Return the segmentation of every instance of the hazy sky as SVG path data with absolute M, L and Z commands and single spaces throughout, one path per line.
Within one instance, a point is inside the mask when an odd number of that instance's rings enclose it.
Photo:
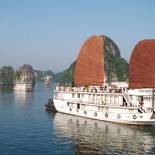
M 61 71 L 69 66 L 76 58 L 83 42 L 91 35 L 106 35 L 115 41 L 120 49 L 122 57 L 126 58 L 128 61 L 133 48 L 139 40 L 147 38 L 155 38 L 155 0 L 0 0 L 0 67 L 7 65 L 12 65 L 15 69 L 26 63 L 32 65 L 34 69 L 46 70 L 50 69 L 56 72 Z

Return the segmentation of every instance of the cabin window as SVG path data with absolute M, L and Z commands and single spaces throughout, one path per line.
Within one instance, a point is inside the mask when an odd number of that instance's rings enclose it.
M 147 102 L 148 98 L 149 97 L 144 97 L 144 101 L 145 99 Z
M 80 98 L 80 94 L 77 94 L 77 98 Z
M 143 101 L 144 100 L 143 96 L 139 96 L 139 101 Z
M 84 94 L 81 94 L 81 98 L 84 98 Z
M 95 95 L 93 93 L 93 102 L 95 102 Z
M 149 101 L 149 97 L 147 97 L 148 102 Z
M 101 101 L 101 96 L 99 95 L 96 96 L 97 101 Z
M 80 104 L 78 102 L 77 107 L 77 109 L 80 109 Z
M 72 98 L 74 98 L 74 93 L 72 93 Z
M 90 100 L 91 99 L 91 95 L 90 93 L 88 99 Z

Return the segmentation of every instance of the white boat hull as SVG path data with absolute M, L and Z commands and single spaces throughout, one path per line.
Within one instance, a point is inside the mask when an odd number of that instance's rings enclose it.
M 139 125 L 155 125 L 155 119 L 151 119 L 153 114 L 153 112 L 145 113 L 141 113 L 135 112 L 132 108 L 130 112 L 128 108 L 127 108 L 105 107 L 107 106 L 101 108 L 100 110 L 99 106 L 93 105 L 80 104 L 80 108 L 78 110 L 77 105 L 78 104 L 74 103 L 69 105 L 67 101 L 62 100 L 58 99 L 54 99 L 54 105 L 57 111 L 62 113 L 74 115 L 78 116 L 83 117 L 100 120 L 110 122 L 126 124 Z

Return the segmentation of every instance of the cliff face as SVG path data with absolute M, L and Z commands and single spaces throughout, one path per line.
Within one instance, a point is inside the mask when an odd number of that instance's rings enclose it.
M 104 68 L 105 80 L 106 82 L 123 81 L 127 80 L 128 74 L 128 65 L 127 61 L 123 58 L 121 58 L 119 48 L 117 46 L 110 38 L 106 37 L 105 38 L 105 42 L 104 57 L 105 55 L 104 60 Z
M 17 70 L 15 74 L 16 82 L 16 83 L 20 82 L 21 83 L 27 83 L 34 84 L 34 73 L 33 69 L 31 65 L 26 65 L 24 64 L 23 66 L 18 69 L 20 70 Z

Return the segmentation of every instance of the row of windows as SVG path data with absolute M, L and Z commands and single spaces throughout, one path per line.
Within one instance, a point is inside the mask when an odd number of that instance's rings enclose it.
M 93 95 L 89 94 L 89 98 L 97 96 L 95 97 L 100 98 L 106 97 L 104 98 L 109 98 L 111 96 L 99 95 Z M 80 98 L 80 94 L 72 94 L 72 98 L 76 98 L 74 97 Z M 84 94 L 81 94 L 81 98 L 84 98 Z M 119 96 L 114 96 L 114 98 L 117 98 Z M 112 97 L 113 99 L 113 96 Z
M 139 101 L 144 101 L 142 100 L 147 101 L 151 101 L 152 99 L 152 97 L 146 96 L 144 97 L 136 97 L 136 100 Z
M 152 97 L 143 97 L 143 99 L 147 101 L 151 101 L 152 99 Z

